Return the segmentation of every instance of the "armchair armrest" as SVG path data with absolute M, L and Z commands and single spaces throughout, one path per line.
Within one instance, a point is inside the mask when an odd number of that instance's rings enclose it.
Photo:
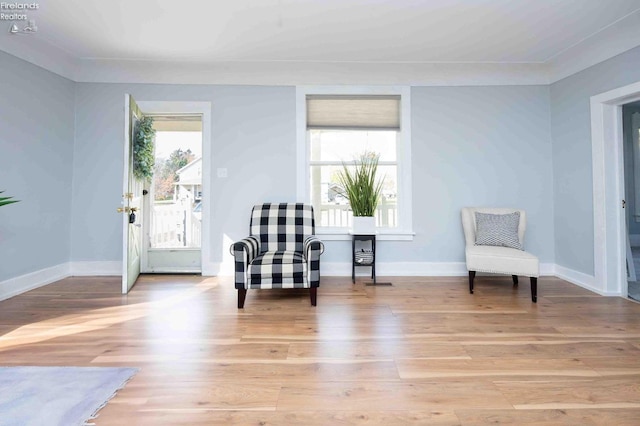
M 239 241 L 233 243 L 230 247 L 230 253 L 235 256 L 242 253 L 242 251 L 246 251 L 248 258 L 249 264 L 260 252 L 260 242 L 255 236 L 250 236 Z
M 250 236 L 234 243 L 230 247 L 230 253 L 235 257 L 235 289 L 246 289 L 247 286 L 246 273 L 248 269 L 248 265 L 255 259 L 260 252 L 260 242 L 256 237 Z
M 311 251 L 316 251 L 318 258 L 324 251 L 324 244 L 319 238 L 313 235 L 306 238 L 304 242 L 304 254 L 307 259 L 314 255 L 309 252 Z
M 307 263 L 307 267 L 308 281 L 311 288 L 319 287 L 320 277 L 320 256 L 324 251 L 324 245 L 322 241 L 315 236 L 309 236 L 304 242 L 304 253 Z

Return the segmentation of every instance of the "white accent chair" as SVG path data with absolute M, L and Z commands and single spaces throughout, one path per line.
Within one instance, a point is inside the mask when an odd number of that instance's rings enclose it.
M 514 286 L 518 286 L 518 275 L 530 277 L 532 302 L 537 303 L 537 279 L 539 275 L 539 261 L 537 257 L 525 251 L 507 247 L 476 245 L 476 212 L 491 214 L 508 214 L 520 211 L 520 218 L 518 230 L 518 236 L 521 244 L 524 244 L 524 235 L 526 227 L 526 213 L 520 209 L 464 207 L 462 211 L 462 221 L 466 243 L 465 255 L 467 268 L 469 272 L 469 290 L 473 295 L 474 285 L 474 279 L 477 272 L 495 273 L 512 275 Z

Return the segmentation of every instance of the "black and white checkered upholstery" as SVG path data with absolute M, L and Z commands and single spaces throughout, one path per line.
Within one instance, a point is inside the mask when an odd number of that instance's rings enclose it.
M 253 207 L 250 228 L 250 235 L 258 237 L 263 251 L 291 251 L 302 252 L 305 238 L 315 233 L 313 206 L 296 203 L 287 203 L 277 204 L 267 203 Z
M 267 251 L 257 256 L 251 263 L 249 267 L 250 288 L 271 288 L 304 287 L 305 279 L 307 272 L 307 264 L 302 252 L 286 251 Z
M 267 203 L 254 206 L 251 216 L 250 236 L 233 244 L 231 250 L 235 258 L 235 288 L 240 289 L 292 288 L 311 288 L 319 286 L 320 276 L 320 256 L 324 249 L 323 243 L 314 235 L 315 231 L 314 215 L 312 206 L 299 203 Z

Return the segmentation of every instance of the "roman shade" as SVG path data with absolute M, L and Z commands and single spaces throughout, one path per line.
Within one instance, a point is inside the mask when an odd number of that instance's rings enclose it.
M 400 95 L 363 95 L 359 96 L 349 95 L 308 95 L 306 99 L 307 113 L 307 129 L 367 129 L 400 130 Z

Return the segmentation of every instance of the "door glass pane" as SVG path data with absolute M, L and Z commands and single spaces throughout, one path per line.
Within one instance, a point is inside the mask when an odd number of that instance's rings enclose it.
M 151 192 L 153 194 L 149 235 L 151 248 L 201 248 L 202 192 L 202 131 L 156 131 L 155 167 Z

